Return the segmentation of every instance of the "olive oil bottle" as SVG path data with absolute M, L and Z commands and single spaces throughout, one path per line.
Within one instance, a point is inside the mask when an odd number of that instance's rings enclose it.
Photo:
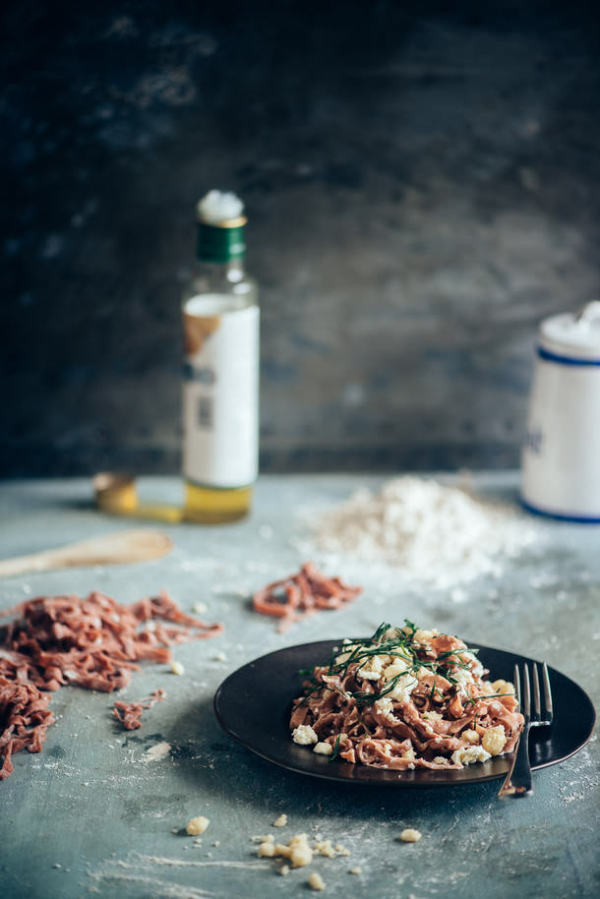
M 245 242 L 244 233 L 246 222 L 241 201 L 233 194 L 210 191 L 197 205 L 197 266 L 184 292 L 182 309 L 185 353 L 183 383 L 183 422 L 184 426 L 183 471 L 185 482 L 185 519 L 205 523 L 222 523 L 243 517 L 249 511 L 258 465 L 259 315 L 256 284 L 244 271 Z

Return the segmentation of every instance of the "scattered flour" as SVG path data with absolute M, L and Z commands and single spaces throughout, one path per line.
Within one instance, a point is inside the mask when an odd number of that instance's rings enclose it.
M 199 899 L 201 897 L 215 897 L 215 893 L 177 880 L 176 869 L 180 869 L 182 875 L 208 868 L 259 870 L 268 867 L 268 863 L 257 861 L 224 860 L 220 861 L 189 861 L 175 858 L 147 855 L 131 851 L 126 858 L 107 858 L 94 870 L 88 868 L 88 875 L 91 881 L 90 892 L 106 895 L 109 888 L 120 891 L 114 895 L 124 895 L 131 892 L 131 885 L 145 886 L 144 892 L 139 894 L 157 899 Z M 168 869 L 168 880 L 160 879 L 159 874 L 164 868 Z
M 153 746 L 146 750 L 142 757 L 141 761 L 145 763 L 160 761 L 170 756 L 171 746 L 167 741 L 163 741 L 153 745 Z
M 482 499 L 460 487 L 447 486 L 430 479 L 406 476 L 388 481 L 377 494 L 363 487 L 341 505 L 322 511 L 319 516 L 310 516 L 316 546 L 327 553 L 398 565 L 407 580 L 426 583 L 441 589 L 451 588 L 461 583 L 468 583 L 482 575 L 500 576 L 502 569 L 502 559 L 515 557 L 538 539 L 538 527 L 509 507 Z M 458 591 L 455 598 L 459 602 L 464 597 Z

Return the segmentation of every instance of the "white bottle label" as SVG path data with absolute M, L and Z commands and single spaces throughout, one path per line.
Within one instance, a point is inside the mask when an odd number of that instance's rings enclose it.
M 236 309 L 231 307 L 231 297 L 195 297 L 187 303 L 184 310 L 184 322 L 186 345 L 183 398 L 184 436 L 183 472 L 187 479 L 201 486 L 224 488 L 248 487 L 256 479 L 258 466 L 258 383 L 259 361 L 259 311 L 257 305 Z

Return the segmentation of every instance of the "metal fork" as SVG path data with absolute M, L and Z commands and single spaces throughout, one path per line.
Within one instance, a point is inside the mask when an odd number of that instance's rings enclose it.
M 511 765 L 505 780 L 498 794 L 499 798 L 530 796 L 533 792 L 531 768 L 529 757 L 529 732 L 532 727 L 549 727 L 553 722 L 553 704 L 547 664 L 544 662 L 542 666 L 543 702 L 540 690 L 540 679 L 537 662 L 533 666 L 533 676 L 530 680 L 529 665 L 523 664 L 523 688 L 521 692 L 521 678 L 518 664 L 514 668 L 514 680 L 516 696 L 525 720 L 518 744 L 513 754 Z M 533 683 L 533 713 L 531 709 L 531 679 Z

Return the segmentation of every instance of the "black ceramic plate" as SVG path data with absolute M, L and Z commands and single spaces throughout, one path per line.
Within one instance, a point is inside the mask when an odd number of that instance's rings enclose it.
M 263 656 L 237 670 L 226 679 L 217 690 L 214 702 L 216 716 L 225 731 L 257 755 L 290 771 L 337 782 L 406 787 L 430 787 L 482 782 L 504 776 L 508 769 L 509 757 L 498 757 L 459 770 L 443 771 L 418 770 L 400 772 L 330 760 L 292 742 L 288 725 L 292 699 L 302 693 L 299 669 L 313 667 L 326 661 L 334 647 L 343 641 L 329 640 L 289 647 Z M 555 722 L 548 739 L 536 739 L 535 729 L 530 738 L 532 767 L 540 768 L 564 761 L 584 746 L 591 736 L 595 719 L 594 708 L 586 693 L 574 682 L 554 669 L 549 668 L 555 713 Z M 479 657 L 483 665 L 491 671 L 493 679 L 501 678 L 512 681 L 514 664 L 532 660 L 512 653 L 480 646 Z

